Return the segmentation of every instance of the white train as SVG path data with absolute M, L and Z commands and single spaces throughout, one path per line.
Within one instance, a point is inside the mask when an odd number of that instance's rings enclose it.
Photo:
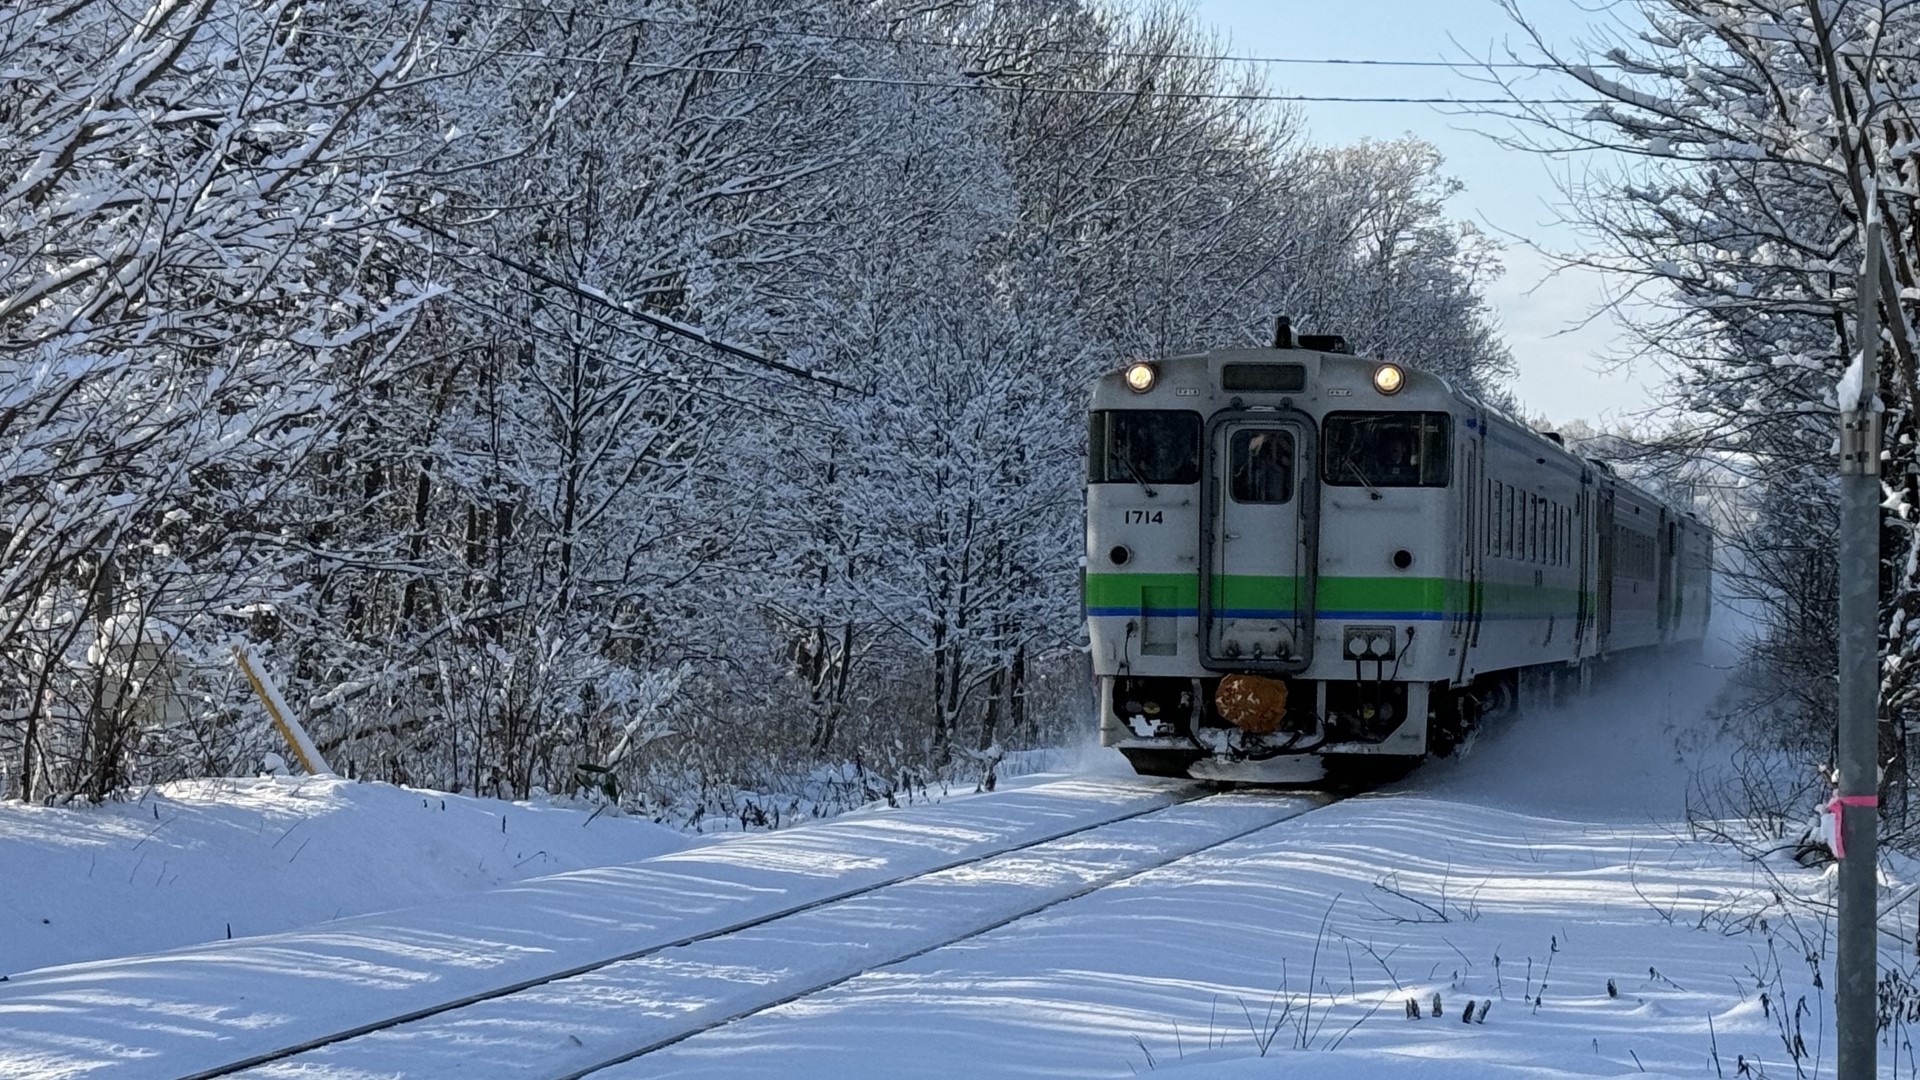
M 1104 744 L 1119 748 L 1141 773 L 1249 781 L 1312 779 L 1323 770 L 1389 773 L 1430 753 L 1448 753 L 1480 719 L 1535 693 L 1551 696 L 1621 654 L 1697 650 L 1710 616 L 1712 537 L 1704 523 L 1508 417 L 1413 367 L 1350 356 L 1338 337 L 1293 336 L 1282 319 L 1274 348 L 1223 350 L 1134 364 L 1097 381 L 1091 406 L 1085 595 Z

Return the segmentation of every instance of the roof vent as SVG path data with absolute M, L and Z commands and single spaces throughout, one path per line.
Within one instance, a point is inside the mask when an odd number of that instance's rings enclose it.
M 1308 350 L 1351 355 L 1352 350 L 1343 335 L 1308 335 L 1304 334 L 1299 336 L 1299 347 Z

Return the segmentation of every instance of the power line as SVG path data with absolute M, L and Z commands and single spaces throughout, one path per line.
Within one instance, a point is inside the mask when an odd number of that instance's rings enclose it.
M 722 32 L 742 32 L 774 37 L 797 37 L 811 40 L 921 46 L 982 53 L 1007 52 L 1116 59 L 1144 59 L 1239 63 L 1259 65 L 1348 66 L 1407 68 L 1561 70 L 1556 64 L 1512 61 L 1499 62 L 1321 57 L 1271 56 L 1225 53 L 1192 53 L 1092 48 L 1052 43 L 1028 44 L 894 36 L 853 32 L 772 27 L 740 23 L 708 22 L 652 16 L 626 16 L 568 7 L 486 2 L 482 0 L 441 0 L 446 4 L 484 11 L 505 10 L 573 18 L 590 18 L 618 22 L 629 27 L 652 25 Z M 1598 69 L 1617 69 L 1618 64 L 1602 63 L 1586 65 Z
M 587 343 L 548 330 L 544 331 L 489 304 L 452 290 L 445 294 L 449 300 L 482 318 L 510 330 L 542 334 L 560 339 L 570 348 L 578 348 L 611 362 L 632 364 L 637 376 L 670 384 L 696 396 L 711 398 L 796 425 L 837 432 L 842 430 L 838 425 L 796 414 L 700 385 L 683 375 L 654 368 Z M 662 344 L 668 348 L 681 353 L 676 346 Z M 593 325 L 605 327 L 596 320 Z
M 468 244 L 445 229 L 406 213 L 399 213 L 397 217 L 410 224 L 569 294 L 627 316 L 668 333 L 693 340 L 722 353 L 799 378 L 850 392 L 865 393 L 851 385 L 766 356 L 756 351 L 713 337 L 700 329 L 640 310 L 592 289 L 559 278 L 530 264 Z
M 1170 100 L 1275 103 L 1430 104 L 1435 105 L 1595 105 L 1616 103 L 1609 98 L 1467 98 L 1447 96 L 1377 96 L 1288 94 L 1212 91 L 1161 91 L 1148 86 L 1130 89 L 991 82 L 986 81 L 964 82 L 798 71 L 774 71 L 722 66 L 678 64 L 566 54 L 495 49 L 435 42 L 431 48 L 489 56 L 550 62 L 565 62 L 654 71 L 914 88 L 1114 98 L 1150 97 Z M 370 44 L 383 43 L 363 36 L 309 28 L 306 33 Z

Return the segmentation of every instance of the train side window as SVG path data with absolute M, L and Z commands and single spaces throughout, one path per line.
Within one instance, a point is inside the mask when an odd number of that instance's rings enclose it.
M 1510 494 L 1507 486 L 1503 483 L 1498 485 L 1498 491 L 1495 498 L 1495 504 L 1498 521 L 1494 543 L 1495 554 L 1505 557 L 1511 554 L 1506 538 L 1510 530 Z
M 1535 561 L 1544 564 L 1547 559 L 1546 499 L 1537 497 L 1534 506 L 1535 546 Z
M 1493 548 L 1495 556 L 1505 556 L 1505 539 L 1507 527 L 1507 518 L 1505 504 L 1505 484 L 1496 484 L 1496 491 L 1494 495 L 1494 506 L 1498 518 L 1493 538 Z
M 1484 540 L 1486 553 L 1497 556 L 1499 552 L 1498 527 L 1499 522 L 1500 486 L 1497 481 L 1489 480 L 1487 484 L 1487 494 L 1485 510 L 1485 521 Z
M 1522 561 L 1531 561 L 1531 508 L 1532 496 L 1522 491 L 1517 498 L 1519 519 L 1516 545 L 1518 558 Z
M 1517 516 L 1515 504 L 1515 490 L 1510 486 L 1506 486 L 1504 494 L 1504 507 L 1505 519 L 1504 528 L 1506 557 L 1511 558 L 1515 557 L 1515 530 L 1517 526 Z
M 1527 557 L 1526 512 L 1527 497 L 1525 493 L 1516 489 L 1514 503 L 1515 524 L 1514 528 L 1516 560 L 1524 562 Z
M 1549 500 L 1546 507 L 1547 543 L 1546 548 L 1548 565 L 1558 565 L 1558 515 L 1555 503 Z
M 1524 539 L 1521 522 L 1519 491 L 1510 486 L 1507 493 L 1507 510 L 1509 518 L 1509 556 L 1518 559 L 1524 557 Z
M 1292 434 L 1284 431 L 1270 430 L 1242 430 L 1233 433 L 1229 448 L 1231 484 L 1230 495 L 1236 502 L 1275 504 L 1287 503 L 1293 499 L 1295 450 Z

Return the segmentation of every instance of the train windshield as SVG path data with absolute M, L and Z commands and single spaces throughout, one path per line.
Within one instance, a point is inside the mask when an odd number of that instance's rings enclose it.
M 1168 410 L 1108 410 L 1093 412 L 1090 417 L 1089 474 L 1090 483 L 1193 484 L 1200 480 L 1201 417 L 1197 412 Z
M 1322 467 L 1324 483 L 1335 486 L 1388 487 L 1445 487 L 1450 479 L 1450 417 L 1444 412 L 1337 412 L 1326 415 L 1322 427 Z

